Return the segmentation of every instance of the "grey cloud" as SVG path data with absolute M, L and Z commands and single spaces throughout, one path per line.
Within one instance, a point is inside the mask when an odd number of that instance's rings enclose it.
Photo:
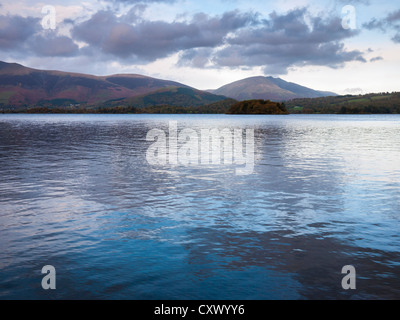
M 368 22 L 363 24 L 363 27 L 369 30 L 380 30 L 380 31 L 385 33 L 388 31 L 395 31 L 395 35 L 391 38 L 393 42 L 398 43 L 400 43 L 400 9 L 389 14 L 385 17 L 380 19 L 375 18 Z
M 383 57 L 379 56 L 377 57 L 371 58 L 370 61 L 371 62 L 381 61 L 384 60 Z
M 111 8 L 115 10 L 117 12 L 119 9 L 133 6 L 134 7 L 147 7 L 147 5 L 160 4 L 165 4 L 170 5 L 175 3 L 179 0 L 104 0 L 106 3 L 107 8 Z M 131 12 L 129 15 L 139 17 L 133 12 Z M 135 21 L 130 21 L 133 22 Z
M 350 5 L 357 4 L 361 4 L 369 6 L 370 4 L 370 0 L 339 0 L 337 1 L 343 4 Z
M 383 21 L 382 20 L 372 19 L 372 20 L 368 22 L 363 24 L 363 27 L 369 30 L 378 29 L 380 29 L 383 33 L 384 31 L 385 33 L 387 24 Z
M 221 66 L 236 67 L 244 65 L 251 66 L 259 66 L 263 67 L 266 74 L 282 75 L 287 73 L 289 67 L 299 67 L 309 65 L 314 65 L 325 66 L 333 68 L 342 68 L 345 62 L 354 61 L 366 62 L 360 51 L 351 51 L 349 52 L 344 50 L 344 45 L 340 43 L 334 42 L 323 44 L 310 44 L 306 43 L 302 44 L 264 45 L 257 45 L 246 48 L 239 46 L 229 47 L 219 52 L 212 61 Z
M 6 51 L 11 50 L 17 49 L 24 45 L 26 41 L 36 33 L 40 28 L 39 19 L 30 17 L 12 16 L 8 15 L 4 16 L 0 16 L 0 50 Z
M 105 2 L 107 2 L 111 4 L 112 6 L 117 7 L 121 6 L 122 5 L 140 5 L 155 4 L 159 3 L 172 4 L 177 2 L 179 0 L 105 0 Z
M 77 45 L 69 38 L 65 36 L 58 36 L 56 32 L 52 30 L 44 30 L 41 25 L 39 18 L 15 16 L 6 15 L 8 16 L 0 16 L 0 51 L 5 51 L 11 56 L 18 56 L 22 53 L 27 54 L 46 57 L 64 57 L 76 55 L 79 50 Z
M 46 32 L 41 29 L 39 19 L 13 16 L 0 16 L 0 50 L 22 50 L 26 53 L 46 57 L 96 56 L 97 59 L 110 60 L 118 59 L 122 62 L 148 63 L 175 53 L 181 53 L 179 64 L 199 68 L 209 66 L 214 68 L 229 67 L 236 68 L 263 67 L 266 73 L 275 74 L 285 74 L 290 67 L 310 65 L 324 65 L 333 68 L 339 68 L 349 61 L 357 61 L 366 62 L 362 52 L 356 50 L 350 51 L 344 47 L 343 41 L 358 34 L 358 31 L 342 29 L 340 17 L 329 17 L 312 16 L 305 7 L 290 11 L 285 14 L 272 13 L 267 19 L 261 19 L 258 13 L 250 12 L 230 11 L 218 16 L 211 16 L 201 12 L 184 21 L 146 21 L 141 18 L 141 14 L 148 6 L 142 1 L 138 1 L 125 15 L 119 15 L 112 10 L 100 11 L 83 21 L 64 20 L 64 24 L 71 27 L 71 37 L 61 36 L 55 31 Z M 79 49 L 76 42 L 85 43 L 84 47 Z
M 117 18 L 113 12 L 109 11 L 101 11 L 92 16 L 89 20 L 83 22 L 75 26 L 72 30 L 72 34 L 75 39 L 86 42 L 90 46 L 95 46 L 104 53 L 109 53 L 124 59 L 134 57 L 144 61 L 151 61 L 165 57 L 181 50 L 189 50 L 194 48 L 215 47 L 222 44 L 224 39 L 228 33 L 232 32 L 251 24 L 255 22 L 257 18 L 255 14 L 249 13 L 241 13 L 237 11 L 228 12 L 221 16 L 215 17 L 211 17 L 205 14 L 198 14 L 193 17 L 192 21 L 186 22 L 140 21 L 133 25 L 125 21 L 123 17 Z
M 397 33 L 393 38 L 392 36 L 392 41 L 396 43 L 399 43 L 400 45 L 400 33 Z
M 363 93 L 363 89 L 359 88 L 348 88 L 344 90 L 345 93 L 352 94 L 361 94 Z
M 72 36 L 79 40 L 95 46 L 100 46 L 106 37 L 113 25 L 117 24 L 117 19 L 113 12 L 109 11 L 99 11 L 89 19 L 77 25 L 76 24 L 72 30 Z
M 283 44 L 294 44 L 299 43 L 316 44 L 342 40 L 356 35 L 360 32 L 353 30 L 346 30 L 341 27 L 341 19 L 337 17 L 331 18 L 325 21 L 320 17 L 315 17 L 311 18 L 311 28 L 305 20 L 306 11 L 303 9 L 299 9 L 282 16 L 271 14 L 271 20 L 269 20 L 266 26 L 255 29 L 241 31 L 236 34 L 234 38 L 228 41 L 232 44 L 274 44 L 278 45 Z
M 72 33 L 74 39 L 85 42 L 88 48 L 81 52 L 88 52 L 97 49 L 99 54 L 108 55 L 131 61 L 135 59 L 136 63 L 149 62 L 166 57 L 174 53 L 181 52 L 179 64 L 200 68 L 212 63 L 214 67 L 236 67 L 263 66 L 268 73 L 281 74 L 286 73 L 288 68 L 293 66 L 314 65 L 323 65 L 335 68 L 342 67 L 347 61 L 357 61 L 366 62 L 361 51 L 346 51 L 342 41 L 358 34 L 358 31 L 342 29 L 340 17 L 321 18 L 311 16 L 305 7 L 280 15 L 274 12 L 265 20 L 260 20 L 258 13 L 233 11 L 214 17 L 200 12 L 189 21 L 182 22 L 146 21 L 137 20 L 134 24 L 128 22 L 136 19 L 135 12 L 131 12 L 134 17 L 130 20 L 123 16 L 117 17 L 113 11 L 102 11 L 95 14 L 87 20 L 79 24 L 75 24 Z
M 174 3 L 178 0 L 105 0 L 109 2 L 128 4 L 135 4 L 152 3 L 166 3 L 171 4 L 169 3 Z
M 393 23 L 399 21 L 400 21 L 400 10 L 399 10 L 397 11 L 396 11 L 388 15 L 386 19 L 389 23 Z
M 46 57 L 69 57 L 74 56 L 78 54 L 79 50 L 78 46 L 69 38 L 65 36 L 56 36 L 51 34 L 47 36 L 38 35 L 33 38 L 30 42 L 30 48 L 35 55 Z
M 310 65 L 319 65 L 334 68 L 341 68 L 346 62 L 353 61 L 366 62 L 362 52 L 356 50 L 350 51 L 346 50 L 342 41 L 358 34 L 358 31 L 346 30 L 341 27 L 341 19 L 337 17 L 326 18 L 310 16 L 306 8 L 291 11 L 283 15 L 272 13 L 270 18 L 257 27 L 242 29 L 226 40 L 226 47 L 220 50 L 215 50 L 209 58 L 217 67 L 233 67 L 256 66 L 263 67 L 266 74 L 285 74 L 290 67 Z M 182 55 L 181 60 L 191 58 L 186 55 Z M 203 56 L 200 61 L 207 61 Z M 192 51 L 191 56 L 197 57 Z M 306 16 L 310 18 L 306 22 Z
M 204 68 L 210 62 L 210 58 L 213 50 L 210 48 L 201 48 L 199 49 L 192 49 L 184 51 L 181 55 L 178 64 L 180 66 L 191 66 L 197 68 Z
M 147 4 L 137 4 L 133 6 L 132 6 L 126 14 L 125 13 L 121 19 L 122 21 L 129 23 L 135 23 L 142 20 L 141 17 L 148 6 Z

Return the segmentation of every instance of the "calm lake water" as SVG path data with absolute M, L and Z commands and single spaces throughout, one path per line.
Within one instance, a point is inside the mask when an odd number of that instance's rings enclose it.
M 0 115 L 0 299 L 361 299 L 400 299 L 400 116 L 300 115 L 280 116 L 176 115 Z M 199 132 L 203 129 L 254 129 L 254 173 L 247 175 L 235 175 L 235 164 L 150 165 L 145 154 L 153 142 L 146 141 L 146 134 L 153 129 L 168 131 L 170 121 L 176 121 L 179 131 L 186 128 Z M 357 290 L 343 290 L 341 268 L 352 264 L 357 270 Z M 57 290 L 43 290 L 41 268 L 49 264 L 56 268 Z

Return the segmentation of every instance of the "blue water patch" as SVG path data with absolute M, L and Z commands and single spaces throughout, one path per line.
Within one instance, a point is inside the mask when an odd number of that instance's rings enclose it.
M 400 142 L 400 116 L 366 116 L 312 115 L 264 116 L 193 115 L 0 115 L 0 299 L 319 299 L 400 299 Z M 203 130 L 234 131 L 241 130 L 244 144 L 246 130 L 254 131 L 254 166 L 251 173 L 238 175 L 236 163 L 198 163 L 189 165 L 162 163 L 158 166 L 148 161 L 148 151 L 153 142 L 146 138 L 150 131 L 164 132 L 169 140 L 171 124 L 176 122 L 178 133 L 188 129 L 200 135 Z M 357 269 L 357 290 L 343 290 L 341 268 L 351 264 Z M 57 290 L 43 290 L 41 269 L 48 264 L 56 268 Z M 166 154 L 173 153 L 168 139 Z

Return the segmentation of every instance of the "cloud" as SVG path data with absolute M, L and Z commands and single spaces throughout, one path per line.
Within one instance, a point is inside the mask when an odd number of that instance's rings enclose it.
M 189 66 L 197 68 L 205 68 L 211 61 L 210 62 L 210 58 L 212 55 L 213 49 L 211 48 L 202 48 L 198 49 L 193 49 L 187 50 L 183 52 L 182 53 L 178 62 L 178 66 Z
M 146 4 L 136 4 L 129 9 L 127 13 L 123 15 L 122 20 L 128 23 L 135 23 L 142 20 L 142 18 L 143 14 L 148 7 L 148 5 Z
M 347 94 L 351 94 L 354 95 L 361 94 L 359 95 L 363 94 L 363 89 L 359 88 L 348 88 L 343 91 Z
M 396 43 L 400 43 L 400 9 L 398 10 L 393 12 L 389 14 L 385 17 L 380 19 L 374 18 L 372 19 L 368 22 L 363 24 L 363 27 L 369 30 L 378 30 L 384 33 L 388 31 L 395 31 L 395 35 L 391 38 L 392 41 Z
M 319 65 L 334 68 L 341 68 L 346 62 L 353 61 L 367 62 L 359 50 L 347 51 L 342 41 L 358 34 L 356 30 L 346 30 L 341 27 L 341 19 L 337 17 L 329 17 L 324 19 L 320 17 L 314 17 L 309 14 L 306 8 L 300 8 L 281 15 L 274 13 L 270 14 L 269 18 L 256 27 L 242 29 L 227 38 L 224 48 L 215 50 L 209 58 L 216 67 L 241 67 L 252 66 L 263 67 L 266 74 L 285 74 L 290 67 L 310 65 Z M 192 51 L 190 55 L 183 54 L 180 60 L 187 60 L 191 57 L 197 57 Z M 208 61 L 204 58 L 204 51 L 198 53 L 203 55 L 200 61 Z
M 30 39 L 40 28 L 39 19 L 30 17 L 24 17 L 13 15 L 14 16 L 6 15 L 7 16 L 2 15 L 0 18 L 0 50 L 5 51 L 14 50 L 22 47 L 28 39 Z
M 41 21 L 39 18 L 15 16 L 6 15 L 8 16 L 0 16 L 0 52 L 6 52 L 10 55 L 20 55 L 22 54 L 43 57 L 70 57 L 78 54 L 79 50 L 78 46 L 73 41 L 71 38 L 64 36 L 59 36 L 55 31 L 49 30 L 44 30 L 41 25 Z
M 257 18 L 255 14 L 236 11 L 228 12 L 220 16 L 212 17 L 203 13 L 197 14 L 188 22 L 142 21 L 132 24 L 126 22 L 126 16 L 117 17 L 113 11 L 99 11 L 87 20 L 75 26 L 72 30 L 72 35 L 76 40 L 84 42 L 89 46 L 97 48 L 100 52 L 113 55 L 121 59 L 136 58 L 141 61 L 153 61 L 183 50 L 189 50 L 195 48 L 213 48 L 223 44 L 223 41 L 228 34 L 255 22 Z
M 371 57 L 370 62 L 375 62 L 384 60 L 383 57 L 379 56 L 377 57 L 372 58 Z
M 363 24 L 363 27 L 369 30 L 379 29 L 380 30 L 383 32 L 385 32 L 386 31 L 387 23 L 382 20 L 378 20 L 374 18 L 368 22 Z
M 386 20 L 390 23 L 400 22 L 400 10 L 396 11 L 392 13 L 387 16 Z
M 39 35 L 35 36 L 30 42 L 30 48 L 34 54 L 38 56 L 47 57 L 69 57 L 77 55 L 79 51 L 79 47 L 69 38 L 65 36 L 58 36 L 51 34 L 47 36 Z
M 156 3 L 167 3 L 169 4 L 177 2 L 177 0 L 106 0 L 106 1 L 115 3 L 130 4 L 139 4 Z
M 143 1 L 135 1 L 136 4 L 122 15 L 112 9 L 99 11 L 86 18 L 77 20 L 68 19 L 64 20 L 64 27 L 70 28 L 70 33 L 61 35 L 56 31 L 42 30 L 39 19 L 14 16 L 0 16 L 0 51 L 22 52 L 41 57 L 52 57 L 95 56 L 99 60 L 125 63 L 146 64 L 179 53 L 180 57 L 178 64 L 197 68 L 243 68 L 262 67 L 266 74 L 285 74 L 290 68 L 311 65 L 326 66 L 332 68 L 342 68 L 346 62 L 355 61 L 366 62 L 362 51 L 345 49 L 344 41 L 357 35 L 360 31 L 342 29 L 341 18 L 336 16 L 317 16 L 310 14 L 307 8 L 300 8 L 281 14 L 273 12 L 264 20 L 259 13 L 234 10 L 218 15 L 209 15 L 201 12 L 183 20 L 169 22 L 158 20 L 143 20 L 142 15 L 147 6 Z M 398 16 L 394 15 L 389 18 L 396 22 Z
M 337 1 L 343 4 L 351 5 L 356 4 L 362 4 L 368 6 L 371 4 L 370 1 L 371 0 L 339 0 Z
M 392 41 L 396 43 L 399 43 L 400 45 L 400 33 L 397 33 L 396 35 L 392 37 Z

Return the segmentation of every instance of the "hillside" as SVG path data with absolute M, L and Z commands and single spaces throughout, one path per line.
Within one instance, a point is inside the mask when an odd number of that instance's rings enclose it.
M 123 75 L 97 76 L 82 74 L 57 71 L 46 71 L 27 68 L 19 64 L 0 62 L 0 108 L 4 110 L 14 110 L 23 109 L 29 107 L 65 107 L 73 105 L 78 105 L 93 106 L 111 101 L 122 100 L 134 97 L 144 96 L 150 93 L 163 89 L 170 90 L 171 87 L 191 90 L 195 90 L 186 85 L 171 81 L 157 79 L 140 75 L 129 74 Z M 198 96 L 203 97 L 198 100 L 204 99 L 205 104 L 221 100 L 225 98 L 215 96 L 209 93 L 204 93 L 198 92 Z M 173 100 L 171 91 L 170 100 Z
M 335 93 L 318 91 L 293 83 L 287 82 L 279 78 L 267 77 L 252 77 L 234 82 L 226 85 L 216 90 L 211 90 L 209 91 L 215 94 L 222 95 L 241 101 L 245 100 L 258 99 L 278 101 L 285 101 L 297 98 L 308 98 L 321 97 L 331 95 L 336 95 Z
M 198 90 L 192 88 L 174 87 L 169 87 L 152 92 L 152 93 L 127 99 L 125 102 L 138 108 L 144 108 L 154 106 L 159 106 L 163 105 L 181 107 L 191 107 L 207 105 L 216 102 L 221 101 L 226 99 L 226 96 L 221 96 Z
M 241 80 L 211 91 L 201 91 L 177 82 L 158 79 L 136 74 L 120 74 L 105 76 L 98 76 L 57 71 L 47 71 L 29 68 L 15 63 L 0 62 L 0 112 L 76 113 L 100 112 L 109 113 L 213 113 L 266 114 L 295 113 L 365 114 L 380 113 L 400 113 L 400 92 L 359 95 L 338 96 L 334 93 L 317 91 L 294 83 L 287 82 L 279 78 L 267 77 L 254 77 Z M 245 100 L 244 104 L 236 103 Z
M 314 113 L 337 114 L 400 114 L 400 92 L 394 92 L 392 93 L 374 93 L 363 95 L 350 95 L 308 99 L 294 99 L 285 103 L 290 113 L 299 113 L 310 114 Z

